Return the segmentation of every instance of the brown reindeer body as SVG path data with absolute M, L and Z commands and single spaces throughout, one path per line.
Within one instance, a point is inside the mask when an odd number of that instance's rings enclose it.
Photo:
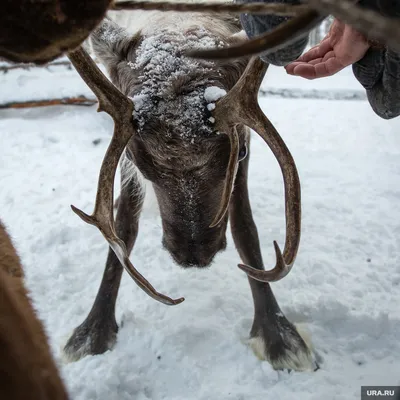
M 0 221 L 0 347 L 1 351 L 0 362 L 0 399 L 25 400 L 29 399 L 42 400 L 66 400 L 68 397 L 53 359 L 44 328 L 42 324 L 37 317 L 24 284 L 24 275 L 20 260 L 4 227 Z

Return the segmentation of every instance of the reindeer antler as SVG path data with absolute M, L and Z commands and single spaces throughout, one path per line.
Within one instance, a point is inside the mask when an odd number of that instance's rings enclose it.
M 236 126 L 233 126 L 233 134 L 229 136 L 231 148 L 230 151 L 230 156 L 227 169 L 224 188 L 220 204 L 219 209 L 211 224 L 210 223 L 210 228 L 214 227 L 220 223 L 227 211 L 229 206 L 230 199 L 234 186 L 236 175 L 238 168 L 239 142 Z
M 272 14 L 284 16 L 288 16 L 295 15 L 299 12 L 308 10 L 310 8 L 305 5 L 290 5 L 278 3 L 247 3 L 243 4 L 214 2 L 210 1 L 204 2 L 185 2 L 157 1 L 146 1 L 127 0 L 123 1 L 116 1 L 111 7 L 112 10 L 120 11 L 121 10 L 128 10 L 163 11 L 190 12 L 230 13 L 234 13 L 238 14 L 243 13 L 266 14 Z
M 73 206 L 72 210 L 87 223 L 94 225 L 98 228 L 105 238 L 121 263 L 137 285 L 151 297 L 167 305 L 175 305 L 183 302 L 184 298 L 174 300 L 158 292 L 154 288 L 135 268 L 131 263 L 128 256 L 125 244 L 116 234 L 114 223 L 113 206 L 113 199 L 114 179 L 119 160 L 126 145 L 135 133 L 134 124 L 132 116 L 134 109 L 132 101 L 121 93 L 103 74 L 92 59 L 82 47 L 77 50 L 69 53 L 68 57 L 82 78 L 98 98 L 99 102 L 99 111 L 105 111 L 113 118 L 115 126 L 113 136 L 103 161 L 100 172 L 94 213 L 90 216 Z
M 193 51 L 187 53 L 188 57 L 208 59 L 220 59 L 237 58 L 264 53 L 269 53 L 278 50 L 294 41 L 300 36 L 307 33 L 321 23 L 326 16 L 321 16 L 317 11 L 308 10 L 288 21 L 283 23 L 273 30 L 253 39 L 239 44 L 224 48 Z
M 269 66 L 256 57 L 250 60 L 244 73 L 228 94 L 217 102 L 213 115 L 216 121 L 217 129 L 221 132 L 229 132 L 231 127 L 239 124 L 243 124 L 249 127 L 259 134 L 268 145 L 276 157 L 282 171 L 285 191 L 286 239 L 283 255 L 277 243 L 274 244 L 277 259 L 276 266 L 271 271 L 258 270 L 246 265 L 239 264 L 239 267 L 254 279 L 266 282 L 278 281 L 289 273 L 294 263 L 300 242 L 301 224 L 301 191 L 299 178 L 294 160 L 284 142 L 272 124 L 264 114 L 258 104 L 258 90 Z M 216 220 L 220 220 L 226 212 L 229 204 L 229 199 L 233 189 L 233 180 L 227 178 L 235 175 L 238 161 L 236 153 L 236 161 L 233 165 L 229 162 L 223 198 L 221 202 L 221 207 Z
M 293 6 L 278 4 L 247 3 L 243 4 L 223 4 L 215 2 L 199 3 L 160 1 L 128 1 L 115 2 L 111 8 L 115 10 L 132 10 L 137 9 L 185 12 L 240 13 L 286 15 L 296 15 L 290 23 L 283 24 L 276 29 L 249 41 L 223 49 L 200 50 L 188 53 L 191 57 L 212 59 L 235 58 L 275 51 L 293 41 L 300 35 L 312 29 L 320 23 L 326 16 L 331 15 L 351 25 L 370 38 L 374 39 L 391 48 L 400 51 L 400 24 L 398 18 L 388 18 L 372 10 L 361 7 L 352 0 L 303 0 L 304 4 Z
M 331 14 L 342 21 L 351 25 L 369 38 L 372 38 L 395 50 L 400 51 L 400 20 L 397 18 L 388 18 L 376 12 L 369 9 L 363 8 L 351 1 L 345 0 L 303 0 L 310 8 L 310 10 L 302 13 L 294 18 L 282 24 L 275 29 L 256 38 L 224 49 L 214 49 L 195 51 L 188 53 L 188 55 L 195 58 L 216 59 L 225 59 L 242 57 L 264 53 L 265 54 L 275 51 L 287 45 L 306 32 L 317 26 L 327 15 Z

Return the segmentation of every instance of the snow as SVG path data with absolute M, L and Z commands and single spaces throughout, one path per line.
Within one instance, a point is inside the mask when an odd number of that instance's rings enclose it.
M 110 46 L 112 46 L 116 43 L 122 41 L 125 37 L 125 33 L 123 29 L 119 28 L 120 29 L 115 29 L 112 23 L 111 23 L 107 20 L 105 20 L 100 26 L 97 32 L 98 38 L 98 40 Z
M 302 184 L 303 225 L 301 245 L 295 267 L 285 279 L 271 285 L 284 314 L 309 332 L 314 346 L 324 360 L 316 373 L 286 373 L 273 371 L 269 364 L 258 360 L 246 343 L 253 315 L 251 294 L 246 277 L 236 266 L 240 260 L 228 232 L 228 249 L 217 256 L 209 270 L 180 270 L 161 246 L 161 223 L 153 193 L 148 193 L 140 224 L 139 236 L 131 257 L 132 262 L 159 291 L 175 298 L 183 295 L 187 300 L 178 306 L 168 307 L 148 298 L 124 272 L 117 305 L 118 342 L 112 351 L 68 364 L 62 361 L 61 349 L 71 332 L 87 316 L 98 289 L 107 253 L 107 244 L 97 229 L 84 223 L 70 210 L 70 203 L 89 213 L 93 210 L 99 168 L 112 132 L 112 119 L 92 107 L 59 107 L 24 110 L 4 110 L 0 112 L 0 197 L 1 217 L 7 225 L 22 258 L 33 299 L 49 334 L 53 350 L 73 400 L 248 400 L 277 399 L 281 400 L 360 399 L 360 385 L 395 385 L 400 383 L 400 314 L 398 303 L 400 296 L 400 136 L 400 120 L 385 121 L 377 118 L 365 100 L 322 100 L 261 97 L 261 106 L 280 132 L 296 160 Z M 258 227 L 266 267 L 272 267 L 274 262 L 273 239 L 283 246 L 285 233 L 283 183 L 277 162 L 261 139 L 253 135 L 249 187 L 254 216 Z M 89 93 L 75 72 L 56 67 L 51 70 L 16 71 L 0 76 L 0 101 L 31 98 L 53 94 L 64 95 Z M 262 87 L 295 90 L 361 90 L 348 69 L 334 79 L 311 82 L 286 76 L 285 71 L 271 68 Z
M 226 95 L 226 91 L 223 89 L 215 86 L 211 86 L 206 88 L 204 94 L 204 98 L 207 103 L 207 108 L 209 111 L 213 111 L 216 107 L 215 102 L 217 101 Z M 215 123 L 215 118 L 211 116 L 208 120 L 213 124 Z
M 132 97 L 135 105 L 134 116 L 138 122 L 139 132 L 143 134 L 143 129 L 149 121 L 159 120 L 167 130 L 167 135 L 177 133 L 182 137 L 192 140 L 199 134 L 211 134 L 213 130 L 209 125 L 204 117 L 204 109 L 207 101 L 206 94 L 208 89 L 203 87 L 209 82 L 204 78 L 214 65 L 214 62 L 196 60 L 179 56 L 184 52 L 194 48 L 208 48 L 216 46 L 215 42 L 205 30 L 201 29 L 193 33 L 172 33 L 166 30 L 143 39 L 137 50 L 135 63 L 128 62 L 129 67 L 138 74 L 140 91 Z M 181 87 L 186 87 L 183 94 Z M 193 71 L 196 71 L 196 77 L 194 77 Z
M 205 100 L 209 103 L 214 103 L 218 100 L 226 95 L 226 91 L 223 89 L 215 86 L 211 86 L 207 88 L 206 89 L 204 95 Z M 211 106 L 211 110 L 213 109 Z

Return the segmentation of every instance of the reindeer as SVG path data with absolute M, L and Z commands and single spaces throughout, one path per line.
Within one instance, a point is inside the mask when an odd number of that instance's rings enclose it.
M 314 370 L 318 367 L 314 352 L 281 311 L 268 283 L 279 280 L 288 274 L 294 263 L 300 241 L 300 184 L 294 161 L 282 139 L 258 106 L 257 94 L 267 66 L 256 58 L 239 61 L 195 61 L 185 56 L 184 51 L 232 44 L 240 40 L 239 20 L 227 14 L 217 15 L 204 13 L 185 15 L 169 12 L 134 12 L 130 31 L 108 18 L 91 34 L 91 46 L 94 53 L 106 67 L 111 82 L 101 73 L 83 48 L 70 53 L 69 57 L 77 70 L 99 99 L 99 108 L 112 116 L 115 123 L 114 135 L 101 168 L 94 214 L 90 216 L 74 207 L 74 211 L 85 221 L 98 227 L 110 245 L 103 278 L 92 308 L 84 322 L 75 329 L 63 350 L 70 360 L 77 360 L 86 355 L 100 354 L 112 348 L 116 341 L 118 328 L 115 318 L 115 305 L 123 269 L 153 298 L 170 305 L 179 304 L 183 299 L 172 299 L 157 292 L 135 269 L 128 258 L 138 234 L 139 217 L 144 197 L 142 179 L 150 181 L 157 197 L 163 230 L 162 243 L 177 264 L 185 268 L 209 266 L 217 253 L 225 248 L 228 218 L 236 247 L 245 265 L 239 265 L 248 274 L 255 307 L 254 321 L 250 334 L 250 344 L 258 356 L 269 361 L 275 369 Z M 250 132 L 248 126 L 258 133 L 272 149 L 282 169 L 285 185 L 287 234 L 283 255 L 275 242 L 277 264 L 271 271 L 265 271 L 256 226 L 252 216 L 247 184 L 250 153 Z M 115 227 L 113 213 L 113 186 L 115 171 L 121 155 L 121 189 Z M 206 98 L 209 91 L 228 93 L 215 104 Z
M 261 110 L 257 102 L 257 93 L 268 67 L 257 58 L 228 59 L 278 48 L 321 22 L 329 11 L 365 31 L 371 28 L 377 37 L 398 45 L 389 37 L 399 37 L 398 25 L 367 10 L 362 12 L 347 1 L 308 0 L 311 7 L 270 33 L 243 44 L 239 21 L 228 14 L 211 14 L 206 12 L 187 14 L 136 11 L 132 18 L 122 17 L 120 24 L 108 17 L 91 35 L 92 50 L 105 66 L 111 83 L 98 69 L 84 49 L 79 49 L 68 55 L 78 72 L 99 99 L 99 110 L 111 114 L 115 124 L 114 135 L 101 167 L 94 213 L 90 216 L 72 206 L 73 210 L 86 222 L 97 226 L 110 245 L 103 278 L 93 306 L 84 322 L 76 328 L 63 349 L 70 360 L 77 360 L 88 354 L 100 354 L 112 348 L 116 341 L 118 327 L 115 318 L 115 306 L 123 267 L 145 292 L 155 299 L 169 305 L 178 305 L 184 298 L 172 299 L 156 291 L 131 263 L 129 257 L 138 234 L 139 217 L 144 198 L 144 179 L 151 183 L 157 197 L 163 230 L 162 243 L 177 264 L 185 268 L 204 268 L 209 266 L 217 253 L 225 248 L 227 223 L 229 218 L 234 242 L 243 263 L 238 267 L 247 273 L 254 302 L 254 319 L 250 334 L 250 345 L 260 358 L 268 360 L 275 369 L 318 370 L 315 352 L 281 311 L 269 284 L 284 278 L 293 266 L 299 246 L 301 226 L 301 198 L 299 178 L 293 158 L 277 131 Z M 256 226 L 252 216 L 247 184 L 250 149 L 250 127 L 262 137 L 276 156 L 283 174 L 285 194 L 286 236 L 284 251 L 274 242 L 277 261 L 273 269 L 265 272 Z M 115 171 L 121 157 L 121 190 L 115 226 L 113 212 L 113 188 Z M 161 6 L 155 2 L 115 3 L 114 9 L 147 7 L 153 9 Z M 188 11 L 190 4 L 174 5 L 163 3 L 164 10 L 176 8 Z M 216 90 L 227 94 L 222 97 L 206 98 Z M 216 61 L 191 59 L 187 56 L 212 58 Z
M 342 0 L 307 0 L 312 8 L 272 33 L 243 44 L 240 40 L 238 21 L 227 15 L 213 16 L 206 13 L 182 18 L 176 14 L 138 13 L 133 36 L 108 18 L 92 34 L 93 49 L 105 65 L 114 85 L 107 80 L 82 48 L 72 52 L 69 57 L 78 71 L 100 100 L 100 109 L 110 114 L 115 122 L 114 135 L 101 168 L 95 209 L 91 217 L 73 207 L 74 211 L 85 221 L 98 227 L 109 243 L 110 249 L 102 282 L 93 307 L 85 321 L 77 328 L 65 347 L 65 352 L 74 360 L 89 354 L 99 354 L 111 348 L 115 342 L 118 329 L 115 319 L 115 304 L 123 267 L 141 288 L 153 298 L 170 305 L 180 304 L 183 298 L 174 300 L 157 292 L 133 266 L 128 257 L 138 235 L 138 220 L 144 197 L 142 178 L 152 182 L 158 201 L 163 224 L 163 244 L 178 264 L 184 267 L 207 267 L 216 253 L 224 248 L 227 223 L 230 217 L 232 234 L 240 256 L 248 265 L 238 265 L 248 274 L 255 307 L 254 321 L 250 334 L 252 346 L 258 355 L 269 360 L 275 369 L 309 370 L 317 367 L 313 351 L 279 309 L 269 283 L 281 279 L 291 271 L 297 252 L 300 236 L 300 186 L 295 164 L 283 141 L 257 104 L 257 93 L 267 67 L 255 58 L 232 62 L 189 62 L 184 53 L 190 46 L 201 48 L 191 55 L 217 59 L 246 56 L 273 49 L 320 22 L 320 13 L 330 12 L 365 33 L 373 32 L 376 38 L 398 50 L 400 33 L 398 21 L 386 19 L 370 11 L 363 11 Z M 68 399 L 52 357 L 43 326 L 36 316 L 23 282 L 24 276 L 19 258 L 4 227 L 0 221 L 0 340 L 2 344 L 0 395 L 8 399 Z M 256 226 L 252 217 L 247 188 L 250 137 L 248 126 L 256 131 L 272 149 L 282 169 L 285 186 L 287 235 L 283 255 L 274 241 L 278 264 L 270 271 L 264 270 Z M 115 171 L 122 153 L 122 187 L 115 228 L 113 214 L 113 187 Z M 229 93 L 216 103 L 207 104 L 206 89 L 215 87 Z M 150 8 L 161 7 L 151 2 L 137 2 L 133 4 L 112 4 L 114 9 L 146 7 Z M 255 12 L 278 5 L 246 5 Z M 23 42 L 20 49 L 31 57 L 32 44 Z M 192 5 L 167 5 L 163 9 L 188 8 Z M 152 66 L 152 60 L 161 54 L 167 59 Z M 213 11 L 223 8 L 233 10 L 230 5 L 222 4 Z M 218 50 L 209 51 L 210 43 L 217 45 Z M 221 45 L 232 44 L 227 49 L 220 49 Z M 166 60 L 173 63 L 166 69 Z M 111 2 L 105 0 L 103 8 Z
M 94 53 L 105 65 L 112 83 L 103 76 L 84 49 L 70 53 L 69 57 L 77 70 L 99 99 L 99 109 L 108 112 L 115 121 L 114 135 L 101 168 L 95 210 L 92 217 L 73 207 L 74 211 L 85 221 L 98 227 L 111 245 L 101 285 L 90 313 L 82 324 L 76 328 L 63 349 L 69 360 L 77 360 L 88 354 L 100 354 L 112 348 L 116 340 L 118 328 L 115 318 L 115 305 L 122 272 L 124 267 L 141 288 L 154 298 L 167 304 L 179 304 L 183 299 L 171 299 L 157 292 L 135 269 L 128 258 L 137 237 L 139 217 L 144 197 L 142 178 L 150 181 L 156 194 L 162 221 L 163 234 L 162 243 L 177 264 L 185 268 L 209 266 L 217 253 L 225 248 L 228 217 L 236 247 L 245 265 L 239 265 L 248 274 L 255 307 L 254 321 L 250 334 L 250 345 L 260 357 L 269 361 L 275 369 L 314 370 L 318 367 L 314 352 L 281 311 L 268 283 L 279 280 L 288 274 L 294 263 L 300 241 L 300 184 L 294 161 L 280 136 L 258 106 L 257 94 L 267 66 L 257 59 L 224 62 L 194 61 L 183 54 L 190 49 L 232 44 L 239 40 L 240 26 L 238 20 L 228 15 L 195 14 L 183 16 L 177 13 L 135 12 L 130 32 L 108 18 L 91 34 L 91 45 Z M 248 126 L 263 137 L 274 153 L 282 169 L 285 185 L 287 235 L 283 255 L 275 242 L 277 264 L 271 271 L 264 271 L 257 229 L 252 216 L 247 184 L 250 149 L 250 134 Z M 115 228 L 113 214 L 113 181 L 116 167 L 122 153 L 121 170 L 121 188 Z M 228 93 L 215 104 L 207 102 L 207 91 L 216 89 Z
M 1 346 L 0 369 L 0 398 L 18 400 L 34 399 L 49 400 L 67 400 L 68 396 L 53 359 L 44 328 L 36 315 L 23 281 L 24 275 L 20 260 L 8 234 L 0 220 L 0 340 Z

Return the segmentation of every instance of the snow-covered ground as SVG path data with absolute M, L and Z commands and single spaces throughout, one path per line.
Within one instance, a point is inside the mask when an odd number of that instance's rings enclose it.
M 27 282 L 41 317 L 45 322 L 55 354 L 73 400 L 259 400 L 270 399 L 283 400 L 360 399 L 360 385 L 395 385 L 400 383 L 400 135 L 400 120 L 384 121 L 374 115 L 366 101 L 342 101 L 260 98 L 262 107 L 278 129 L 294 155 L 302 181 L 303 221 L 302 240 L 296 264 L 289 276 L 272 286 L 279 303 L 291 321 L 304 324 L 311 334 L 315 347 L 323 358 L 321 369 L 315 373 L 279 373 L 255 357 L 245 342 L 251 325 L 253 312 L 251 294 L 245 275 L 236 266 L 239 260 L 229 233 L 227 251 L 218 255 L 210 270 L 180 270 L 161 247 L 161 226 L 154 197 L 149 196 L 141 219 L 139 237 L 131 257 L 133 262 L 158 290 L 173 297 L 185 296 L 186 301 L 175 307 L 167 307 L 149 298 L 124 274 L 117 306 L 117 319 L 121 327 L 115 349 L 103 355 L 85 358 L 75 363 L 63 364 L 61 349 L 73 328 L 83 321 L 93 302 L 103 271 L 108 246 L 94 227 L 85 224 L 69 209 L 71 203 L 90 213 L 93 209 L 98 170 L 113 128 L 108 115 L 96 113 L 96 107 L 62 107 L 0 112 L 0 216 L 8 226 L 23 260 L 27 275 Z M 253 137 L 250 184 L 251 200 L 260 235 L 266 267 L 274 264 L 273 240 L 284 243 L 284 205 L 281 173 L 271 153 L 258 137 Z M 16 71 L 0 75 L 0 101 L 46 97 L 50 95 L 90 94 L 75 72 L 53 67 L 52 71 Z M 362 90 L 348 69 L 330 80 L 311 82 L 286 76 L 283 70 L 271 68 L 264 83 L 263 88 L 338 90 Z

